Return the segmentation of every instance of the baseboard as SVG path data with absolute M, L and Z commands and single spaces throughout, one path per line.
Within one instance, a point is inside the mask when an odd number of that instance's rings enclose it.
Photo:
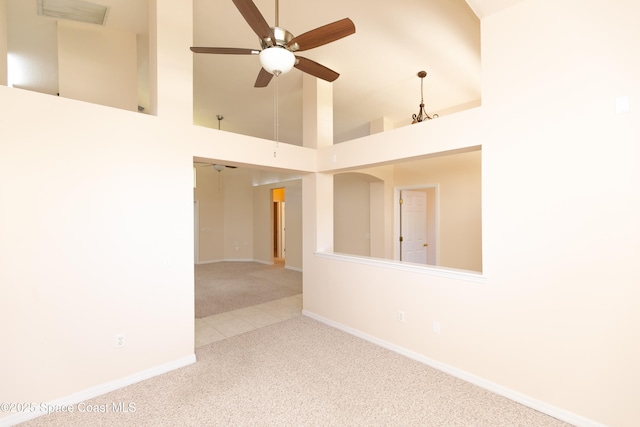
M 191 355 L 175 361 L 142 371 L 124 378 L 97 386 L 51 402 L 45 402 L 45 405 L 58 406 L 65 406 L 74 405 L 87 400 L 107 393 L 151 378 L 187 366 L 196 362 L 195 354 Z M 8 427 L 31 420 L 46 414 L 46 411 L 41 411 L 39 402 L 35 408 L 35 412 L 19 413 L 6 417 L 0 419 L 0 427 Z
M 274 262 L 272 261 L 268 261 L 257 259 L 252 259 L 247 261 L 252 262 L 253 262 L 265 265 L 274 265 Z
M 253 262 L 266 265 L 274 265 L 274 261 L 268 261 L 256 259 L 221 259 L 219 260 L 211 260 L 198 262 L 196 265 L 201 265 L 214 263 L 225 262 Z M 284 268 L 288 269 L 293 271 L 302 272 L 302 268 L 290 266 L 285 263 Z
M 507 388 L 465 371 L 429 358 L 415 352 L 367 334 L 358 330 L 323 317 L 307 310 L 302 310 L 303 315 L 377 345 L 420 362 L 465 381 L 490 391 L 550 416 L 578 427 L 605 427 L 604 425 L 565 410 L 535 399 L 523 394 Z
M 226 262 L 253 262 L 266 263 L 261 261 L 255 260 L 252 258 L 224 258 L 226 259 L 208 260 L 204 261 L 200 261 L 196 264 L 194 265 L 201 265 L 217 263 Z
M 218 260 L 214 260 L 198 261 L 199 262 L 194 265 L 202 265 L 216 263 L 223 262 L 227 260 L 221 259 Z

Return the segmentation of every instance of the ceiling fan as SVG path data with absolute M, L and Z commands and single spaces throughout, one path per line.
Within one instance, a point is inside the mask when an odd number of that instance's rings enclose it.
M 259 87 L 266 87 L 274 76 L 278 76 L 289 71 L 294 67 L 304 72 L 324 80 L 332 82 L 339 77 L 338 73 L 312 60 L 294 54 L 294 52 L 307 50 L 324 45 L 355 33 L 355 24 L 348 18 L 343 19 L 317 28 L 295 37 L 287 30 L 278 26 L 278 0 L 276 0 L 276 21 L 274 27 L 270 27 L 252 0 L 232 0 L 241 14 L 252 29 L 259 37 L 262 50 L 239 48 L 217 47 L 190 47 L 191 51 L 195 53 L 249 55 L 258 54 L 262 66 L 254 86 Z
M 193 162 L 204 167 L 212 166 L 216 171 L 220 172 L 226 168 L 234 169 L 238 167 L 235 166 L 219 164 L 213 164 L 197 162 Z

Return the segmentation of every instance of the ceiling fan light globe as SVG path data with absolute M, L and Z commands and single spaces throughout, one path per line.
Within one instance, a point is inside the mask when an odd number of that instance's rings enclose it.
M 276 46 L 261 50 L 259 57 L 262 67 L 268 72 L 277 76 L 289 72 L 293 67 L 295 63 L 295 58 L 294 54 L 285 48 Z

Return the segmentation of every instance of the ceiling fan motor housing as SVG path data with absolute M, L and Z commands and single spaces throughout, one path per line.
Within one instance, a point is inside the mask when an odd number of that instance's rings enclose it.
M 292 44 L 294 45 L 286 46 L 294 37 L 290 32 L 285 29 L 278 27 L 272 27 L 273 32 L 275 37 L 275 44 L 270 38 L 260 39 L 260 43 L 263 50 L 274 46 L 278 46 L 283 47 L 293 52 L 297 51 L 299 47 L 297 43 Z

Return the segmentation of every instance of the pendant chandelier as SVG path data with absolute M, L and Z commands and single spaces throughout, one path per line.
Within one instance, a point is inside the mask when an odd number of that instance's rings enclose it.
M 412 123 L 413 124 L 439 117 L 437 113 L 432 116 L 430 116 L 425 112 L 424 108 L 423 85 L 423 80 L 427 75 L 427 71 L 420 71 L 417 75 L 421 80 L 421 99 L 419 113 L 417 114 L 413 114 L 412 117 L 413 120 Z

